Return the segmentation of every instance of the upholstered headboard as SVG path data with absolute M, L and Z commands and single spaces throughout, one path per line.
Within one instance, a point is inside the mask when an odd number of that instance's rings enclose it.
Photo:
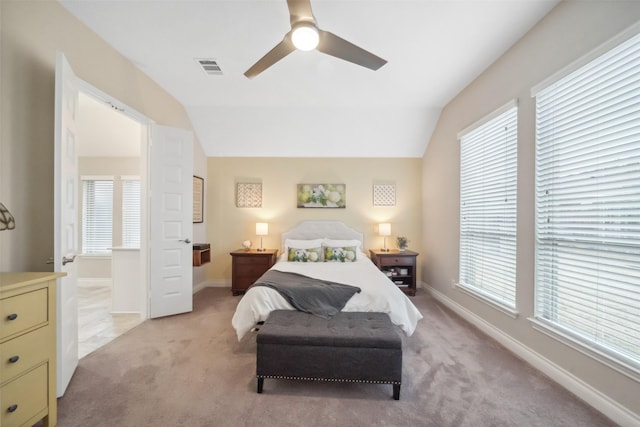
M 284 243 L 286 239 L 308 240 L 320 238 L 339 239 L 350 239 L 360 240 L 362 249 L 364 246 L 364 234 L 339 221 L 319 221 L 304 221 L 289 230 L 282 233 L 281 242 L 281 247 L 284 248 Z

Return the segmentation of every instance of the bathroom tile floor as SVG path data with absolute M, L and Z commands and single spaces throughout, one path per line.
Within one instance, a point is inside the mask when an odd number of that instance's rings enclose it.
M 110 314 L 111 296 L 111 283 L 107 281 L 96 281 L 80 280 L 78 284 L 78 354 L 80 359 L 109 342 L 118 336 L 139 325 L 142 321 L 139 314 Z

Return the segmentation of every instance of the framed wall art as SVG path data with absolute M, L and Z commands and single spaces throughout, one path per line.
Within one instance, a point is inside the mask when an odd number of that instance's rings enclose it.
M 193 176 L 193 223 L 202 223 L 203 221 L 204 192 L 204 179 L 200 177 Z
M 346 208 L 346 184 L 297 184 L 297 208 Z
M 396 189 L 395 184 L 373 184 L 373 207 L 396 206 Z
M 236 207 L 243 208 L 257 208 L 262 207 L 262 183 L 237 183 L 236 188 Z

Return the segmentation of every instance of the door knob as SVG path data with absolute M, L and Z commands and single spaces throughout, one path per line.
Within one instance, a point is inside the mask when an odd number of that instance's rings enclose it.
M 187 238 L 183 240 L 179 240 L 181 241 L 188 244 L 192 242 L 191 241 L 189 238 Z
M 67 264 L 68 263 L 74 262 L 76 256 L 74 255 L 73 255 L 69 257 L 67 256 L 63 256 L 62 260 L 62 264 L 63 266 Z

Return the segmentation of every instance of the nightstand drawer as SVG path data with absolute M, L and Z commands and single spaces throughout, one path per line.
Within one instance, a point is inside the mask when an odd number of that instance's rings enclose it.
M 415 258 L 411 257 L 395 256 L 381 256 L 380 259 L 379 264 L 381 267 L 388 266 L 413 266 L 415 262 Z
M 29 333 L 18 337 L 4 343 L 0 344 L 0 354 L 2 359 L 0 362 L 0 384 L 26 371 L 41 362 L 46 361 L 50 344 L 48 328 L 41 328 Z
M 237 277 L 247 278 L 245 277 L 253 278 L 257 278 L 263 274 L 270 267 L 267 265 L 236 265 L 237 269 Z
M 48 408 L 48 362 L 19 377 L 5 385 L 0 390 L 2 397 L 2 411 L 0 424 L 4 426 L 22 426 L 28 421 L 33 419 L 37 416 L 46 415 Z
M 2 316 L 2 325 L 0 335 L 1 339 L 14 335 L 41 324 L 45 324 L 48 320 L 47 298 L 48 298 L 47 288 L 37 290 L 10 297 L 0 300 L 0 316 Z
M 240 268 L 244 269 L 248 267 L 259 267 L 263 269 L 271 267 L 271 257 L 266 256 L 246 257 L 240 257 L 234 258 L 234 263 Z

